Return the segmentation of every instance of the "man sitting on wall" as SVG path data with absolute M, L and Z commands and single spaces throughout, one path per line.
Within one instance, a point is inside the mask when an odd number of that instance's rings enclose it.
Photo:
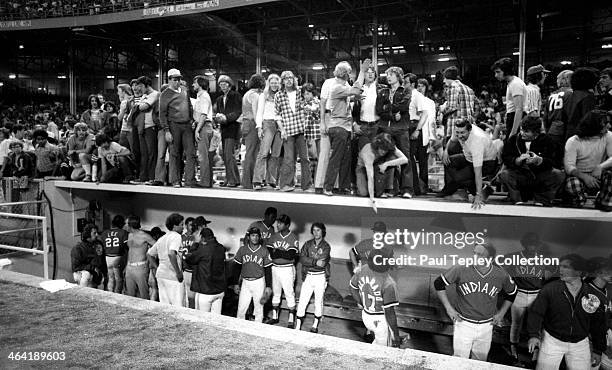
M 100 182 L 128 183 L 133 179 L 131 165 L 130 161 L 132 160 L 130 150 L 113 141 L 105 134 L 98 134 L 96 137 L 96 144 L 98 147 L 98 158 L 100 158 L 101 164 L 101 169 Z

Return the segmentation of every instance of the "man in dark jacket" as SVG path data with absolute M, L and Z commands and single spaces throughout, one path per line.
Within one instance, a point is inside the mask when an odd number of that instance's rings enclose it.
M 606 349 L 606 339 L 605 304 L 598 296 L 598 292 L 588 284 L 583 283 L 581 274 L 586 270 L 586 263 L 583 258 L 575 254 L 570 254 L 560 258 L 560 279 L 544 285 L 528 312 L 527 321 L 527 326 L 529 337 L 528 347 L 531 353 L 540 348 L 537 360 L 537 369 L 557 369 L 564 357 L 568 369 L 588 369 L 592 366 L 599 366 L 602 352 Z M 589 343 L 589 336 L 592 342 L 592 355 Z
M 596 108 L 596 98 L 593 91 L 598 83 L 598 73 L 596 69 L 589 67 L 583 67 L 575 70 L 570 79 L 571 87 L 573 91 L 565 106 L 565 113 L 568 120 L 565 132 L 565 142 L 569 138 L 576 134 L 577 128 L 582 118 L 587 113 Z
M 81 286 L 96 288 L 104 279 L 104 288 L 106 291 L 106 285 L 108 281 L 108 277 L 106 260 L 103 243 L 98 239 L 98 230 L 97 225 L 89 224 L 84 227 L 81 237 L 82 241 L 75 246 L 71 251 L 71 257 L 73 276 L 76 283 Z
M 217 241 L 212 230 L 208 228 L 203 228 L 200 233 L 194 233 L 194 244 L 198 244 L 192 248 L 192 252 L 185 256 L 185 261 L 194 267 L 191 285 L 191 290 L 195 292 L 195 308 L 199 310 L 221 314 L 222 304 L 223 299 L 227 285 L 225 262 L 225 247 Z
M 236 144 L 240 137 L 240 124 L 237 120 L 242 113 L 242 98 L 239 93 L 231 89 L 233 82 L 229 76 L 221 75 L 218 80 L 218 84 L 223 94 L 217 98 L 215 104 L 217 112 L 213 119 L 216 123 L 220 124 L 221 129 L 223 153 L 223 159 L 226 170 L 226 177 L 225 186 L 236 187 L 240 184 L 240 178 L 234 154 Z
M 546 134 L 540 133 L 542 122 L 540 118 L 527 116 L 522 121 L 520 133 L 510 137 L 504 146 L 502 157 L 506 168 L 500 173 L 499 180 L 507 186 L 510 199 L 516 204 L 522 204 L 533 196 L 535 205 L 544 205 L 549 206 L 565 177 L 563 172 L 553 167 L 553 164 L 558 162 L 555 142 Z

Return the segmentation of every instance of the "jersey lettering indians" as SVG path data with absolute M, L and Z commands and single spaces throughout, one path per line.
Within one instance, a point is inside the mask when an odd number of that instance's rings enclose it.
M 554 268 L 549 266 L 539 265 L 509 265 L 504 266 L 509 275 L 514 279 L 519 291 L 530 293 L 537 292 L 542 286 L 545 276 L 546 271 L 554 272 Z M 504 256 L 507 258 L 512 258 L 516 255 L 519 258 L 528 258 L 521 252 L 518 252 L 510 254 Z
M 498 266 L 492 265 L 486 273 L 482 274 L 473 266 L 468 267 L 464 266 L 455 266 L 441 275 L 442 279 L 446 285 L 456 284 L 457 299 L 455 303 L 455 307 L 462 319 L 471 322 L 487 322 L 491 320 L 497 309 L 497 296 L 502 291 L 509 295 L 515 294 L 517 290 L 517 286 L 507 272 Z
M 264 241 L 264 246 L 267 239 L 269 239 L 275 232 L 274 224 L 273 226 L 267 227 L 263 221 L 256 221 L 249 226 L 249 228 L 254 227 L 255 227 L 260 231 L 262 240 Z
M 234 261 L 242 266 L 241 274 L 244 279 L 251 280 L 258 279 L 264 276 L 264 268 L 271 266 L 272 262 L 268 250 L 260 244 L 254 247 L 249 244 L 241 247 L 239 249 L 234 257 Z
M 101 238 L 104 245 L 106 256 L 120 256 L 124 254 L 127 244 L 128 236 L 129 236 L 128 232 L 122 229 L 110 229 L 112 230 L 107 230 L 102 233 Z
M 350 281 L 350 286 L 355 289 L 359 290 L 364 311 L 369 314 L 384 314 L 384 309 L 394 306 L 398 306 L 399 302 L 397 298 L 396 288 L 396 284 L 388 273 L 378 273 L 371 270 L 366 264 L 365 266 L 354 274 Z
M 293 263 L 295 261 L 284 258 L 275 257 L 274 250 L 280 250 L 285 251 L 294 250 L 296 254 L 299 253 L 299 242 L 297 236 L 292 232 L 284 236 L 279 231 L 270 237 L 267 242 L 267 246 L 270 250 L 270 254 L 272 255 L 274 264 L 280 266 L 288 265 Z

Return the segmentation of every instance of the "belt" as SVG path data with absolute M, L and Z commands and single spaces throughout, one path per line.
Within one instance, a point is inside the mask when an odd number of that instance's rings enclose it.
M 263 277 L 254 278 L 250 278 L 244 277 L 243 280 L 252 281 L 256 281 L 262 279 Z
M 364 125 L 364 124 L 369 126 L 373 125 L 378 124 L 378 121 L 360 121 L 360 125 Z
M 325 271 L 307 271 L 307 275 L 324 275 L 325 273 Z
M 128 266 L 136 267 L 140 266 L 144 266 L 148 263 L 146 261 L 142 261 L 140 262 L 136 262 L 128 263 Z
M 470 323 L 477 324 L 484 324 L 489 323 L 493 320 L 492 318 L 483 320 L 477 320 L 469 319 L 463 316 L 464 315 L 459 315 L 460 318 L 465 321 Z
M 540 290 L 539 289 L 537 290 L 530 290 L 518 289 L 518 293 L 519 292 L 526 294 L 538 294 Z

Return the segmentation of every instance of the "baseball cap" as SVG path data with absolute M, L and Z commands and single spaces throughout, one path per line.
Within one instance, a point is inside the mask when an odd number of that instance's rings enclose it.
M 380 221 L 376 221 L 378 222 L 375 222 L 372 228 L 373 231 L 378 232 L 387 232 L 387 227 L 385 223 Z
M 168 78 L 177 77 L 182 77 L 181 72 L 177 69 L 173 68 L 168 71 Z
M 539 64 L 538 65 L 532 66 L 528 68 L 527 73 L 528 76 L 531 75 L 541 72 L 550 73 L 551 71 L 545 69 L 543 65 Z
M 208 220 L 203 216 L 199 216 L 195 218 L 195 223 L 200 226 L 206 226 L 206 225 L 211 223 L 212 222 Z
M 257 234 L 261 236 L 261 231 L 256 227 L 252 227 L 248 229 L 247 234 L 251 235 L 252 234 Z
M 207 240 L 210 239 L 214 238 L 214 233 L 211 229 L 207 228 L 203 228 L 200 233 L 201 237 Z

